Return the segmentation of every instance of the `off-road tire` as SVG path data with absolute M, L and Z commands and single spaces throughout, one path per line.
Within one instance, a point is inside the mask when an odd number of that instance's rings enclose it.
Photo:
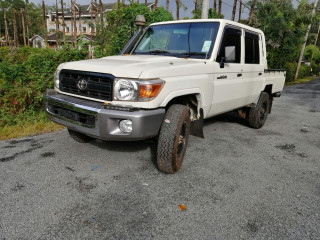
M 249 112 L 248 120 L 249 124 L 252 128 L 258 129 L 262 127 L 265 123 L 269 112 L 270 110 L 270 101 L 269 94 L 265 92 L 263 92 L 260 97 L 258 102 L 256 106 L 251 108 Z
M 158 141 L 157 154 L 157 165 L 159 170 L 166 173 L 172 174 L 178 171 L 181 167 L 183 161 L 187 146 L 190 132 L 190 114 L 189 107 L 183 105 L 175 104 L 170 106 L 166 113 L 164 120 L 161 127 Z
M 70 129 L 68 129 L 69 135 L 76 141 L 82 143 L 87 143 L 93 140 L 95 139 L 84 134 L 74 131 Z

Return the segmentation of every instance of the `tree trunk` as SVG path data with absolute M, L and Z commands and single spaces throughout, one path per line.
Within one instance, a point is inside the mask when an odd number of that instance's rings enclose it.
M 235 17 L 237 4 L 237 0 L 234 0 L 232 14 L 232 21 L 234 21 Z
M 148 6 L 148 2 L 149 1 L 145 0 L 145 6 Z
M 95 17 L 96 31 L 97 33 L 97 27 L 99 23 L 98 13 L 97 0 L 94 0 L 95 8 Z
M 299 58 L 297 67 L 294 79 L 295 82 L 298 78 L 299 73 L 301 65 L 301 64 L 305 49 L 309 34 L 311 27 L 311 22 L 308 26 L 304 40 L 304 41 Z M 312 18 L 314 18 L 317 5 L 318 5 L 318 0 L 315 0 L 313 8 L 311 15 L 312 15 Z
M 241 20 L 242 6 L 242 0 L 240 0 L 239 7 L 239 13 L 238 22 L 242 21 Z
M 222 0 L 219 0 L 218 11 L 218 15 L 220 19 L 221 16 L 221 10 L 222 4 Z
M 318 40 L 318 39 L 320 31 L 320 23 L 318 29 L 318 30 L 314 44 L 315 48 Z M 312 66 L 312 62 L 314 55 L 314 49 L 312 49 L 312 53 L 310 61 L 311 68 Z
M 59 22 L 58 7 L 58 0 L 56 0 L 56 29 L 57 45 L 57 49 L 59 49 L 60 45 L 60 37 L 59 26 Z
M 252 24 L 253 19 L 254 15 L 255 0 L 253 0 L 251 4 L 251 6 L 249 16 L 249 24 Z
M 19 43 L 18 34 L 17 26 L 16 11 L 14 10 L 12 11 L 13 15 L 13 20 L 14 36 L 14 43 L 15 47 L 19 47 Z
M 45 41 L 45 46 L 48 47 L 47 34 L 47 27 L 46 20 L 45 9 L 45 5 L 44 0 L 42 0 L 42 6 L 43 22 L 44 33 Z
M 23 38 L 24 46 L 25 48 L 27 44 L 26 41 L 25 26 L 24 15 L 24 11 L 22 8 L 20 12 L 21 16 L 22 28 Z
M 26 1 L 27 5 L 26 3 L 25 14 L 26 26 L 27 44 L 29 46 L 30 46 L 29 35 L 30 37 L 29 33 L 30 19 L 29 20 L 28 9 L 28 1 Z
M 157 9 L 158 5 L 158 0 L 155 0 L 155 9 Z
M 171 0 L 166 0 L 166 11 L 169 11 L 169 1 Z
M 214 0 L 214 1 L 213 5 L 214 3 L 213 7 L 213 11 L 216 12 L 217 12 L 217 0 Z
M 63 32 L 63 36 L 65 37 L 66 31 L 65 21 L 64 16 L 64 11 L 63 0 L 61 0 L 61 5 L 62 19 Z
M 6 15 L 6 10 L 7 9 L 3 8 L 4 21 L 5 33 L 6 44 L 9 45 L 10 39 L 9 33 L 8 31 L 8 27 Z
M 102 27 L 104 22 L 103 17 L 103 10 L 104 12 L 102 0 L 99 0 L 100 10 L 100 15 L 101 23 L 101 27 Z
M 79 18 L 79 33 L 81 37 L 82 34 L 82 26 L 81 15 L 82 9 L 80 4 L 79 9 L 79 16 L 78 14 Z
M 195 4 L 194 9 L 195 13 L 198 9 L 198 4 L 199 4 L 198 0 L 195 0 L 194 3 Z
M 76 19 L 76 14 L 75 1 L 73 0 L 72 3 L 72 10 L 73 26 L 73 41 L 74 47 L 77 39 L 77 34 Z
M 180 9 L 180 0 L 176 0 L 176 19 L 179 20 L 180 18 L 180 11 L 179 13 Z

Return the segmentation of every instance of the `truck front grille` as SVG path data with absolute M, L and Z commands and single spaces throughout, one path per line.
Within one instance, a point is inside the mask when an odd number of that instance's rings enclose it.
M 107 74 L 103 74 L 90 72 L 69 70 L 62 70 L 60 73 L 60 83 L 59 87 L 62 92 L 64 92 L 82 96 L 99 99 L 108 101 L 112 101 L 112 92 L 113 86 L 114 76 Z

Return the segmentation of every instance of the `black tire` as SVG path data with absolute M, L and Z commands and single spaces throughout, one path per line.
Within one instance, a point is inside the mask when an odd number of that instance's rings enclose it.
M 74 131 L 70 129 L 68 129 L 69 135 L 76 141 L 82 143 L 87 143 L 94 140 L 95 139 L 84 134 Z
M 170 106 L 166 113 L 164 120 L 161 127 L 158 141 L 157 154 L 157 165 L 160 171 L 167 173 L 172 174 L 178 171 L 181 167 L 183 161 L 187 146 L 190 132 L 190 112 L 188 107 L 183 105 L 175 104 Z
M 269 112 L 270 110 L 270 101 L 269 94 L 265 92 L 264 91 L 261 95 L 259 100 L 256 106 L 250 109 L 248 118 L 249 124 L 252 128 L 258 129 L 262 127 L 265 123 Z

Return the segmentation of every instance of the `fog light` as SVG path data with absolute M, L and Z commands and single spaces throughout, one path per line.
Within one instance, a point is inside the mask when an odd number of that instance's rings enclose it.
M 132 132 L 132 121 L 130 120 L 121 120 L 119 124 L 119 127 L 121 131 L 125 133 L 129 133 Z

